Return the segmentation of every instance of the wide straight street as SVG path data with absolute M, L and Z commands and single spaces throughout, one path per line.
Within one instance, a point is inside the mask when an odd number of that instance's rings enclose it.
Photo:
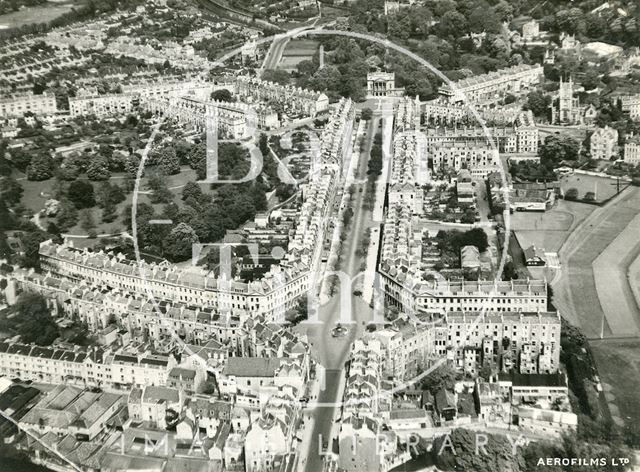
M 325 389 L 320 391 L 318 399 L 312 400 L 308 411 L 313 422 L 313 431 L 309 451 L 302 456 L 307 458 L 303 468 L 310 472 L 321 471 L 323 466 L 323 458 L 318 447 L 330 436 L 338 412 L 336 408 L 342 397 L 344 369 L 351 345 L 356 338 L 361 337 L 367 322 L 372 320 L 373 310 L 361 297 L 350 294 L 351 323 L 346 324 L 341 320 L 340 290 L 339 286 L 328 302 L 320 306 L 318 315 L 322 324 L 310 325 L 307 332 L 320 366 L 325 369 Z M 380 126 L 381 120 L 380 114 L 376 114 L 367 125 L 355 177 L 355 189 L 351 203 L 353 218 L 347 230 L 347 236 L 342 245 L 340 270 L 352 279 L 361 273 L 361 267 L 366 256 L 357 250 L 371 222 L 371 211 L 365 207 L 366 182 L 368 161 L 376 133 Z M 348 328 L 348 333 L 342 337 L 332 337 L 332 329 L 339 323 Z M 352 287 L 344 288 L 353 292 L 356 281 L 352 281 Z

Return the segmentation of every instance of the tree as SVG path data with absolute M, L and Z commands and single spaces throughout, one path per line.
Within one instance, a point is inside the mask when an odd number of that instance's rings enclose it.
M 0 316 L 0 329 L 4 330 L 7 329 L 20 335 L 22 343 L 34 343 L 43 346 L 51 345 L 59 335 L 59 331 L 57 326 L 51 315 L 51 312 L 47 304 L 47 300 L 40 294 L 25 292 L 20 295 L 15 304 L 8 309 L 5 313 Z
M 429 79 L 416 71 L 409 76 L 409 79 L 403 78 L 402 82 L 406 89 L 407 95 L 412 96 L 416 96 L 422 98 L 431 98 L 434 93 L 433 85 Z
M 5 200 L 0 199 L 0 232 L 2 232 L 15 228 L 16 221 L 14 215 L 7 207 Z
M 280 69 L 267 69 L 263 71 L 262 78 L 263 80 L 272 82 L 277 83 L 283 85 L 287 85 L 291 77 L 287 71 Z
M 481 228 L 473 228 L 463 233 L 461 240 L 461 247 L 469 245 L 476 246 L 481 253 L 485 251 L 488 247 L 488 238 L 486 232 Z
M 373 116 L 373 111 L 369 108 L 363 108 L 361 112 L 361 119 L 364 120 L 370 120 Z
M 513 19 L 514 9 L 512 5 L 505 1 L 501 0 L 494 8 L 494 12 L 496 19 L 500 22 L 505 22 L 505 21 L 509 22 Z
M 183 139 L 179 139 L 179 140 L 172 142 L 173 147 L 179 160 L 181 165 L 184 164 L 188 164 L 188 160 L 187 160 L 189 152 L 192 148 L 192 144 Z
M 22 171 L 26 171 L 32 159 L 32 155 L 28 152 L 21 148 L 17 148 L 10 151 L 11 161 L 16 168 Z
M 161 150 L 159 157 L 159 164 L 162 171 L 165 175 L 172 175 L 176 174 L 180 172 L 180 160 L 177 155 L 176 150 L 170 146 L 166 146 Z
M 60 228 L 57 225 L 57 224 L 52 221 L 50 221 L 47 226 L 46 232 L 50 235 L 51 235 L 51 239 L 57 244 L 62 244 L 63 240 Z
M 232 93 L 227 89 L 220 89 L 212 92 L 210 97 L 212 101 L 213 100 L 223 102 L 234 102 L 236 101 Z
M 483 378 L 484 380 L 488 382 L 492 374 L 492 370 L 490 365 L 488 364 L 484 364 L 481 368 L 479 372 L 479 377 Z
M 558 163 L 565 161 L 575 161 L 578 157 L 579 143 L 572 137 L 565 135 L 550 135 L 545 138 L 544 142 L 540 147 L 541 163 L 548 168 L 553 168 Z
M 564 192 L 564 199 L 572 201 L 577 200 L 579 194 L 577 188 L 571 188 Z
M 10 177 L 0 177 L 0 199 L 2 199 L 11 206 L 13 206 L 20 202 L 23 193 L 23 189 L 21 185 L 14 179 Z
M 478 33 L 487 32 L 496 33 L 500 31 L 500 22 L 492 8 L 491 9 L 487 3 L 483 2 L 479 5 L 475 6 L 466 17 L 468 24 L 468 30 L 473 33 Z
M 83 209 L 80 213 L 79 222 L 81 228 L 87 232 L 95 228 L 95 221 L 92 213 L 90 209 Z
M 406 41 L 409 37 L 411 32 L 411 21 L 409 17 L 401 12 L 396 13 L 398 14 L 391 15 L 388 21 L 388 34 L 393 37 L 399 38 Z
M 164 177 L 161 173 L 157 173 L 150 176 L 148 180 L 148 186 L 152 191 L 150 199 L 153 203 L 169 203 L 173 196 L 166 183 L 166 179 Z
M 4 140 L 0 139 L 0 176 L 10 176 L 12 172 L 11 164 L 8 160 L 5 155 L 6 154 L 7 142 Z
M 310 60 L 303 60 L 296 65 L 296 69 L 299 75 L 305 77 L 309 77 L 313 75 L 317 69 L 317 68 L 314 62 Z
M 64 159 L 58 170 L 58 178 L 62 180 L 71 181 L 77 179 L 81 172 L 82 172 L 82 168 L 76 156 L 70 156 Z
M 263 133 L 260 134 L 259 143 L 259 148 L 261 153 L 263 157 L 267 157 L 270 153 L 269 148 L 269 139 L 267 135 Z
M 163 248 L 165 256 L 170 260 L 176 262 L 186 260 L 192 256 L 192 246 L 199 241 L 197 234 L 190 226 L 185 223 L 180 223 L 175 227 L 174 227 L 164 240 L 163 243 Z
M 96 204 L 101 208 L 105 208 L 108 204 L 115 205 L 120 203 L 126 199 L 124 192 L 120 186 L 116 184 L 112 184 L 108 182 L 101 182 L 98 186 L 95 192 L 95 198 Z
M 504 104 L 507 105 L 513 103 L 517 101 L 517 97 L 515 95 L 511 94 L 507 94 L 504 99 Z
M 456 378 L 456 371 L 448 363 L 444 363 L 426 376 L 422 382 L 422 389 L 430 391 L 434 396 L 441 388 L 449 389 L 453 388 Z
M 309 79 L 309 87 L 318 91 L 325 91 L 331 94 L 331 91 L 337 91 L 340 85 L 341 77 L 340 69 L 334 65 L 326 65 L 321 69 L 317 70 L 315 74 Z
M 186 203 L 193 207 L 193 203 L 199 205 L 208 200 L 209 200 L 202 191 L 200 185 L 195 182 L 187 182 L 184 187 L 182 193 L 182 200 L 186 202 L 190 202 L 192 203 Z
M 472 471 L 477 472 L 510 471 L 524 470 L 524 458 L 517 452 L 514 456 L 511 443 L 505 436 L 488 433 L 482 433 L 487 435 L 486 445 L 482 448 L 477 448 L 476 443 L 477 439 L 476 432 L 465 429 L 455 429 L 448 435 L 438 438 L 434 442 L 432 450 L 432 456 L 438 470 L 447 471 Z
M 49 155 L 42 154 L 34 155 L 26 171 L 28 180 L 39 181 L 46 180 L 52 177 L 53 173 L 53 166 L 52 159 Z
M 109 179 L 111 174 L 109 168 L 109 162 L 107 157 L 101 154 L 95 154 L 91 159 L 88 165 L 87 170 L 87 176 L 90 180 L 97 181 L 105 180 Z
M 439 26 L 445 36 L 451 36 L 456 39 L 462 36 L 467 30 L 467 22 L 464 16 L 455 10 L 451 10 L 446 12 L 442 17 Z
M 526 108 L 532 111 L 535 116 L 540 117 L 546 117 L 549 112 L 549 107 L 551 103 L 551 97 L 539 91 L 531 91 L 527 96 L 527 101 L 525 105 Z
M 140 162 L 141 160 L 139 156 L 135 154 L 130 154 L 126 159 L 124 163 L 125 172 L 134 179 L 136 177 L 140 167 Z M 144 176 L 144 171 L 143 174 Z
M 589 191 L 584 195 L 583 200 L 586 202 L 595 202 L 596 196 L 595 192 L 591 191 Z
M 102 218 L 102 222 L 109 223 L 113 222 L 117 218 L 116 207 L 113 202 L 110 201 L 109 200 L 103 208 Z
M 40 231 L 35 232 L 24 232 L 20 238 L 24 253 L 20 258 L 18 263 L 22 267 L 39 269 L 40 265 L 39 252 L 40 243 L 46 240 L 44 233 Z
M 202 388 L 202 393 L 206 395 L 212 395 L 216 393 L 216 386 L 215 382 L 211 380 L 208 380 L 203 383 Z
M 367 173 L 373 178 L 381 174 L 383 166 L 383 159 L 382 146 L 379 144 L 374 144 L 371 149 L 370 156 Z
M 79 180 L 70 183 L 67 193 L 67 195 L 70 201 L 74 204 L 77 209 L 89 208 L 94 206 L 96 202 L 95 202 L 93 185 L 89 182 L 85 180 Z
M 13 251 L 10 245 L 8 244 L 7 235 L 5 232 L 0 231 L 0 259 L 5 259 L 11 265 L 13 257 Z M 0 284 L 4 283 L 6 284 L 6 279 L 0 280 Z M 3 289 L 7 287 L 6 286 L 1 288 L 0 289 L 5 290 Z
M 62 231 L 68 230 L 77 224 L 78 218 L 78 212 L 75 205 L 69 200 L 63 200 L 60 204 L 60 209 L 57 215 L 56 220 L 57 225 L 60 229 Z
M 586 70 L 582 80 L 582 85 L 586 91 L 593 90 L 597 88 L 600 84 L 599 75 L 596 69 L 590 68 Z

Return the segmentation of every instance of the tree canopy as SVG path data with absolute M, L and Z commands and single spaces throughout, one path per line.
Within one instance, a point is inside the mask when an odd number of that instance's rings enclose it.
M 541 158 L 541 163 L 548 168 L 552 168 L 563 161 L 574 161 L 578 159 L 578 152 L 580 145 L 574 138 L 566 135 L 550 135 L 545 138 L 544 142 L 540 147 L 539 153 Z
M 235 102 L 235 99 L 232 94 L 228 89 L 220 89 L 212 92 L 210 98 L 213 100 L 224 102 Z
M 514 456 L 511 442 L 505 436 L 486 433 L 486 446 L 477 447 L 485 442 L 483 438 L 479 440 L 477 432 L 464 429 L 455 429 L 448 435 L 437 438 L 434 442 L 432 452 L 434 461 L 439 470 L 448 471 L 463 471 L 486 472 L 513 470 L 522 470 L 525 462 L 522 456 L 518 451 Z
M 58 327 L 51 316 L 51 312 L 44 297 L 39 294 L 25 292 L 19 296 L 15 304 L 7 309 L 0 313 L 0 330 L 12 332 L 21 336 L 22 343 L 33 343 L 44 346 L 51 345 L 58 336 L 59 332 Z
M 67 191 L 67 195 L 70 201 L 74 204 L 77 209 L 89 208 L 95 205 L 94 189 L 92 184 L 85 180 L 78 180 L 70 183 Z

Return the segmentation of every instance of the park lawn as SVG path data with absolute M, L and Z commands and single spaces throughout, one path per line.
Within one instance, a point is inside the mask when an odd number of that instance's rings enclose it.
M 285 56 L 313 56 L 318 48 L 318 42 L 314 40 L 304 39 L 292 39 L 287 45 L 283 54 Z
M 578 189 L 578 198 L 582 200 L 587 192 L 596 192 L 596 202 L 600 203 L 609 199 L 617 194 L 617 180 L 604 177 L 594 176 L 582 174 L 573 174 L 566 176 L 560 177 L 561 189 L 565 192 L 572 187 Z M 624 189 L 628 184 L 624 182 L 620 182 L 620 190 Z
M 30 181 L 25 178 L 24 174 L 20 173 L 16 173 L 12 176 L 16 178 L 24 190 L 21 202 L 35 214 L 43 209 L 45 201 L 51 198 L 52 189 L 55 179 L 49 179 L 42 181 Z M 197 180 L 195 171 L 187 166 L 182 166 L 180 173 L 166 177 L 166 181 L 169 188 L 174 194 L 179 195 L 183 186 L 188 182 Z M 123 173 L 113 173 L 109 181 L 110 183 L 121 185 L 128 175 Z M 140 192 L 142 198 L 148 191 L 147 182 L 147 177 L 143 176 L 140 187 Z M 208 184 L 200 184 L 204 192 L 208 190 Z M 92 181 L 95 190 L 101 182 Z M 80 176 L 79 179 L 86 179 L 86 176 Z
M 25 178 L 22 180 L 18 180 L 24 191 L 22 196 L 21 203 L 27 208 L 31 210 L 34 214 L 40 211 L 44 206 L 45 201 L 51 198 L 51 190 L 55 181 L 54 179 L 50 179 L 43 181 L 30 181 Z M 17 179 L 21 179 L 23 177 L 15 176 Z
M 26 180 L 18 180 L 25 190 L 21 202 L 35 214 L 42 209 L 46 200 L 50 198 L 51 191 L 55 178 L 39 182 Z M 96 226 L 95 231 L 98 235 L 105 234 L 119 233 L 125 230 L 121 216 L 126 206 L 132 204 L 133 198 L 133 192 L 129 192 L 124 201 L 115 206 L 118 218 L 110 223 L 102 223 L 102 209 L 96 206 L 90 209 Z M 167 185 L 174 195 L 174 200 L 178 205 L 182 205 L 181 190 L 187 182 L 196 181 L 196 172 L 188 166 L 183 166 L 179 174 L 167 176 Z M 147 178 L 143 176 L 137 201 L 139 205 L 143 203 L 150 204 L 159 214 L 165 204 L 151 204 L 147 186 Z M 78 224 L 65 232 L 65 234 L 72 235 L 84 236 L 88 233 Z M 121 184 L 126 177 L 125 173 L 114 173 L 109 181 L 116 184 Z M 41 223 L 45 229 L 50 220 L 55 222 L 55 218 L 41 217 Z M 208 184 L 200 184 L 204 192 L 211 192 Z M 101 182 L 92 182 L 95 189 Z M 88 240 L 95 244 L 95 240 Z M 88 242 L 83 243 L 90 246 Z
M 301 39 L 299 40 L 291 40 L 287 45 L 281 59 L 280 63 L 278 64 L 278 68 L 286 70 L 295 70 L 298 63 L 299 63 L 305 60 L 312 60 L 315 53 L 318 48 L 318 42 L 313 40 Z

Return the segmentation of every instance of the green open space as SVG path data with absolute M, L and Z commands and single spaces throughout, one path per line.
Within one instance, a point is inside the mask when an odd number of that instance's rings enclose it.
M 27 7 L 17 11 L 0 16 L 0 29 L 13 28 L 36 23 L 46 23 L 66 13 L 83 2 L 77 1 L 69 1 L 64 3 L 51 3 L 41 6 Z
M 617 191 L 623 189 L 629 184 L 620 180 L 619 184 L 615 179 L 604 177 L 575 173 L 567 176 L 560 177 L 561 187 L 564 193 L 570 188 L 574 188 L 578 190 L 578 199 L 583 199 L 588 192 L 595 192 L 595 202 L 599 203 L 607 200 L 616 195 Z
M 607 297 L 606 292 L 599 295 L 594 274 L 594 262 L 637 215 L 640 202 L 640 189 L 630 188 L 619 198 L 606 207 L 596 209 L 579 229 L 573 232 L 560 251 L 561 260 L 563 265 L 562 276 L 554 286 L 558 308 L 566 313 L 568 319 L 575 321 L 588 338 L 599 338 L 603 330 L 603 320 L 605 316 L 599 297 Z M 611 330 L 605 321 L 604 328 L 604 336 L 612 336 Z M 615 254 L 615 258 L 624 258 L 626 254 Z
M 610 340 L 591 342 L 590 346 L 596 360 L 605 396 L 610 408 L 612 417 L 618 424 L 624 423 L 626 438 L 637 446 L 640 442 L 640 409 L 638 392 L 640 391 L 640 341 L 636 339 L 615 341 Z
M 21 202 L 35 214 L 43 209 L 45 201 L 52 198 L 54 178 L 42 181 L 19 180 L 20 185 L 25 189 Z M 197 180 L 195 171 L 187 166 L 182 166 L 180 173 L 174 175 L 166 176 L 167 185 L 174 195 L 180 195 L 182 187 L 188 182 Z M 97 207 L 89 208 L 96 226 L 95 230 L 97 234 L 118 233 L 125 229 L 120 217 L 111 223 L 102 222 L 102 214 L 103 210 Z M 159 211 L 165 205 L 161 204 L 151 204 L 147 183 L 148 179 L 143 176 L 139 187 L 138 204 L 143 203 L 149 204 Z M 108 182 L 121 186 L 128 177 L 125 173 L 113 173 Z M 116 205 L 118 215 L 120 215 L 127 205 L 131 204 L 133 199 L 133 192 L 129 192 L 124 201 Z M 86 231 L 78 224 L 68 230 L 64 234 L 86 236 Z M 50 219 L 43 217 L 40 222 L 46 227 Z M 101 182 L 91 182 L 95 190 Z M 176 203 L 181 204 L 180 198 L 173 198 Z M 201 186 L 205 191 L 205 186 Z M 56 220 L 52 217 L 51 221 Z
M 318 48 L 318 42 L 313 40 L 303 39 L 293 39 L 287 43 L 287 45 L 284 51 L 280 62 L 278 65 L 279 68 L 287 70 L 295 70 L 298 63 L 307 60 L 312 60 L 313 57 Z

